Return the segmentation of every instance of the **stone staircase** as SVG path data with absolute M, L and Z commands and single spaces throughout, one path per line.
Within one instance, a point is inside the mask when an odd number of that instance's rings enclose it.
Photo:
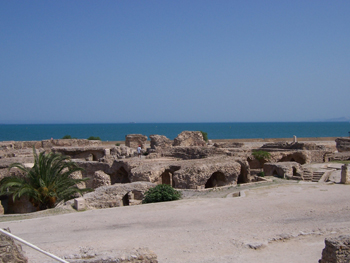
M 314 173 L 313 171 L 312 182 L 319 182 L 323 175 L 324 175 L 324 171 L 315 171 Z
M 303 175 L 304 181 L 312 181 L 313 177 L 313 171 L 308 169 L 305 169 Z

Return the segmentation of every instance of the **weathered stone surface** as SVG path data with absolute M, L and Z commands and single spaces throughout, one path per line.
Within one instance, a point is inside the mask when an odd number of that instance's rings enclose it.
M 300 164 L 296 162 L 281 162 L 279 163 L 265 163 L 264 166 L 264 172 L 266 176 L 275 176 L 288 179 L 295 179 L 295 177 L 299 179 L 303 179 L 303 172 L 302 168 Z
M 172 146 L 172 141 L 165 136 L 161 135 L 151 135 L 149 136 L 151 141 L 150 145 L 152 149 L 163 148 L 167 148 Z
M 136 148 L 139 146 L 140 144 L 142 149 L 146 149 L 147 136 L 140 134 L 130 134 L 125 136 L 125 146 L 132 148 L 138 149 Z
M 336 142 L 336 147 L 339 153 L 340 152 L 345 152 L 350 151 L 350 138 L 338 138 L 334 141 Z
M 325 241 L 325 247 L 322 252 L 322 257 L 319 261 L 319 263 L 346 263 L 350 262 L 350 236 L 344 235 L 345 236 L 341 236 L 333 238 L 326 238 Z
M 265 144 L 260 148 L 265 149 L 285 149 L 304 150 L 323 150 L 326 148 L 322 145 L 317 145 L 314 143 L 304 143 L 294 142 L 288 143 L 290 142 L 272 142 L 274 143 L 269 143 Z
M 105 157 L 106 150 L 105 147 L 99 146 L 89 146 L 85 147 L 52 147 L 51 151 L 55 153 L 61 153 L 61 154 L 69 156 L 74 159 L 84 159 L 88 161 L 97 161 L 101 158 Z
M 15 243 L 15 241 L 10 237 L 2 233 L 0 233 L 0 263 L 27 263 L 28 259 L 24 256 L 21 245 Z M 11 233 L 9 229 L 3 229 L 5 230 Z
M 19 199 L 15 199 L 17 200 L 13 202 L 13 200 L 11 196 L 8 199 L 8 211 L 5 212 L 10 213 L 29 213 L 33 212 L 38 211 L 38 208 L 33 206 L 34 205 L 30 202 L 29 201 L 27 197 L 23 196 Z
M 93 179 L 96 171 L 102 171 L 108 174 L 109 174 L 110 170 L 110 165 L 107 163 L 97 162 L 93 161 L 73 160 L 78 166 L 84 169 L 81 173 L 83 178 L 89 178 L 89 180 L 85 181 L 86 187 L 91 188 L 93 188 Z
M 102 144 L 103 143 L 99 140 L 76 139 L 54 139 L 52 140 L 44 140 L 40 143 L 42 143 L 42 148 L 61 147 L 80 147 L 97 146 L 101 146 Z
M 101 252 L 97 253 L 91 248 L 82 248 L 79 254 L 70 255 L 65 257 L 69 262 L 74 263 L 117 263 L 115 262 L 121 263 L 125 262 L 132 263 L 158 263 L 157 255 L 152 251 L 147 248 L 141 248 L 130 250 L 125 250 L 119 251 L 117 250 L 109 251 L 102 253 Z
M 110 153 L 112 156 L 116 156 L 119 159 L 132 157 L 136 155 L 137 153 L 138 152 L 134 149 L 126 146 L 116 146 L 111 149 Z
M 244 145 L 243 143 L 235 142 L 216 142 L 218 143 L 214 143 L 214 147 L 221 148 L 240 148 Z
M 204 141 L 202 133 L 199 131 L 183 131 L 174 139 L 173 146 L 206 146 L 206 142 Z
M 0 215 L 4 214 L 4 208 L 1 203 L 0 201 Z
M 215 149 L 211 149 L 207 147 L 200 147 L 196 146 L 188 147 L 183 147 L 177 146 L 179 147 L 174 147 L 170 148 L 165 151 L 162 152 L 162 155 L 167 157 L 171 157 L 178 158 L 186 160 L 193 159 L 198 159 L 205 158 L 211 155 L 214 150 L 215 152 Z
M 341 183 L 346 184 L 350 184 L 350 166 L 349 164 L 345 164 L 342 166 L 341 177 Z
M 109 175 L 102 171 L 97 171 L 94 173 L 92 187 L 95 189 L 102 186 L 106 186 L 111 185 L 111 179 Z
M 133 182 L 135 183 L 119 184 L 114 184 L 110 186 L 103 186 L 98 188 L 93 192 L 88 193 L 83 195 L 85 202 L 86 207 L 90 209 L 107 208 L 112 207 L 116 207 L 130 205 L 140 204 L 143 198 L 145 192 L 150 188 L 155 186 L 155 184 L 148 182 Z

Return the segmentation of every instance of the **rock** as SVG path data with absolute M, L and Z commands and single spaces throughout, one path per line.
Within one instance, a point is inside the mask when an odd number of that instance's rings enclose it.
M 87 208 L 92 209 L 106 208 L 123 206 L 141 204 L 145 192 L 150 188 L 156 186 L 155 184 L 148 182 L 133 182 L 135 183 L 120 184 L 116 184 L 109 186 L 103 186 L 98 188 L 93 192 L 88 193 L 84 194 L 82 198 L 85 200 L 85 204 Z
M 206 142 L 204 141 L 202 133 L 199 131 L 183 131 L 174 139 L 173 146 L 206 146 Z
M 100 170 L 95 172 L 93 177 L 92 188 L 94 188 L 94 189 L 102 186 L 106 186 L 111 185 L 111 180 L 110 175 L 109 175 L 104 172 Z
M 284 142 L 275 142 L 273 143 L 269 143 L 265 144 L 260 148 L 263 149 L 284 149 L 303 150 L 324 150 L 325 148 L 325 146 L 321 145 L 317 145 L 314 143 L 308 143 L 290 142 L 292 143 Z
M 147 136 L 145 136 L 141 134 L 130 134 L 125 136 L 125 146 L 132 148 L 138 149 L 137 148 L 140 144 L 142 149 L 146 149 Z
M 322 257 L 319 261 L 319 263 L 345 263 L 350 262 L 350 236 L 346 235 L 342 236 L 341 236 L 333 238 L 326 238 L 325 241 L 325 247 L 322 252 Z
M 120 251 L 116 250 L 97 253 L 89 251 L 81 251 L 80 254 L 66 256 L 65 259 L 67 259 L 72 263 L 115 263 L 117 262 L 122 263 L 126 262 L 131 263 L 158 263 L 157 255 L 152 251 L 147 248 L 137 248 L 139 249 L 125 250 Z
M 163 148 L 167 148 L 172 146 L 172 141 L 165 136 L 161 135 L 151 135 L 149 136 L 151 141 L 150 145 L 152 149 Z
M 61 153 L 61 154 L 69 156 L 74 159 L 84 159 L 90 161 L 97 161 L 101 158 L 105 157 L 106 150 L 105 147 L 101 146 L 96 146 L 76 147 L 72 147 L 68 146 L 70 147 L 52 147 L 51 151 L 55 153 Z
M 339 153 L 340 152 L 345 152 L 350 151 L 350 138 L 338 138 L 334 141 L 336 142 L 336 147 Z
M 0 263 L 27 263 L 28 259 L 24 256 L 21 245 L 15 243 L 14 239 L 2 233 L 0 233 Z M 3 229 L 6 231 L 11 233 L 9 229 Z
M 216 142 L 218 143 L 214 143 L 214 147 L 221 148 L 241 148 L 244 144 L 245 143 L 233 142 Z
M 135 156 L 136 152 L 136 150 L 132 148 L 125 146 L 115 146 L 117 147 L 113 147 L 110 151 L 110 154 L 116 156 L 117 156 L 117 158 L 121 159 L 122 157 L 126 158 Z

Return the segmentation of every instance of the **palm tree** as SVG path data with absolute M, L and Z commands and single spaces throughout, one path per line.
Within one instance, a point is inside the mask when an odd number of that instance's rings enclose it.
M 12 176 L 3 178 L 0 182 L 0 195 L 5 195 L 12 196 L 13 200 L 14 201 L 22 196 L 26 196 L 33 205 L 35 207 L 39 210 L 43 210 L 49 208 L 53 208 L 57 204 L 63 200 L 66 201 L 74 197 L 78 194 L 82 194 L 93 190 L 88 188 L 82 189 L 78 188 L 76 185 L 89 179 L 88 178 L 78 179 L 72 178 L 72 173 L 83 170 L 75 163 L 69 160 L 69 157 L 56 153 L 49 153 L 41 152 L 38 156 L 35 149 L 33 146 L 34 162 L 34 166 L 31 168 L 26 167 L 22 164 L 18 163 L 11 164 L 9 168 L 16 167 L 24 172 L 24 176 Z

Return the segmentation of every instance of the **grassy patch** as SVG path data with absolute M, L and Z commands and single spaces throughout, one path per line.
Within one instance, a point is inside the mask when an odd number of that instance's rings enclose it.
M 331 163 L 339 163 L 346 164 L 350 164 L 350 160 L 345 160 L 347 161 L 331 161 Z

